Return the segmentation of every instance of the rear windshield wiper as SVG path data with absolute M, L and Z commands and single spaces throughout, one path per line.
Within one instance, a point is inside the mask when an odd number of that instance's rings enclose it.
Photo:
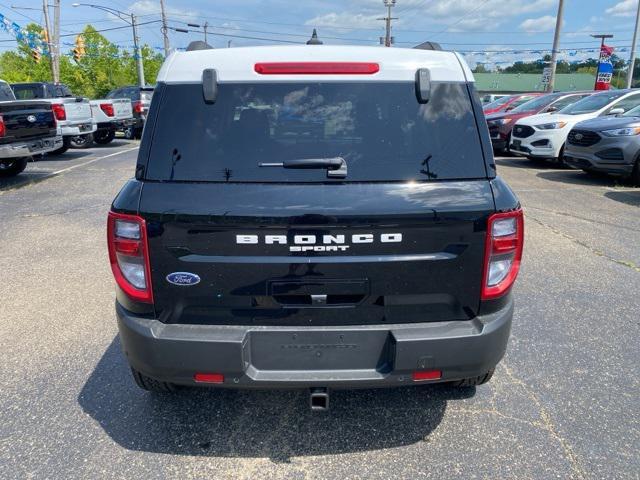
M 258 163 L 258 167 L 278 167 L 290 169 L 327 169 L 327 178 L 345 178 L 347 175 L 347 164 L 343 157 L 333 157 L 331 158 L 292 159 L 281 162 L 262 162 Z

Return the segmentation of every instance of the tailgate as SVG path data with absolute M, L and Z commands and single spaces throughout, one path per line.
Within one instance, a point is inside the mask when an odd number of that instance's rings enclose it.
M 78 102 L 74 97 L 69 99 L 64 99 L 64 103 L 66 114 L 66 121 L 71 124 L 82 123 L 92 123 L 92 113 L 90 103 L 84 100 Z
M 114 111 L 114 120 L 126 120 L 132 118 L 133 114 L 131 103 L 130 99 L 123 99 L 112 99 L 111 102 L 113 103 Z
M 263 325 L 356 325 L 473 319 L 479 309 L 486 223 L 487 216 L 495 210 L 488 180 L 470 180 L 415 184 L 384 184 L 310 185 L 179 183 L 145 182 L 139 210 L 147 220 L 155 307 L 162 320 L 169 323 Z M 181 284 L 185 272 L 190 275 L 191 285 Z M 201 280 L 193 284 L 194 274 Z
M 51 105 L 47 102 L 20 101 L 0 103 L 0 115 L 2 115 L 6 130 L 6 135 L 1 139 L 5 142 L 14 139 L 24 139 L 54 135 L 56 132 L 56 123 L 53 116 Z

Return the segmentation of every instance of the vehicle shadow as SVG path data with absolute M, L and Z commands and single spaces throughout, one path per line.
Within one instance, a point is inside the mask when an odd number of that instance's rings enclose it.
M 564 167 L 550 161 L 542 160 L 530 160 L 524 157 L 513 156 L 511 157 L 502 157 L 494 158 L 495 162 L 498 167 L 502 166 L 506 166 L 518 168 L 535 169 L 544 169 L 564 171 Z
M 184 389 L 174 394 L 151 394 L 138 389 L 133 382 L 116 336 L 107 349 L 78 396 L 78 402 L 84 411 L 92 417 L 118 445 L 130 450 L 185 455 L 268 458 L 278 462 L 288 462 L 291 457 L 364 451 L 396 447 L 424 441 L 442 420 L 448 400 L 467 398 L 475 395 L 475 388 L 455 388 L 439 385 L 371 390 L 335 391 L 331 393 L 331 410 L 313 414 L 308 407 L 308 390 L 282 390 L 278 391 L 215 389 Z
M 41 156 L 34 157 L 33 161 L 29 162 L 29 164 L 37 164 L 43 162 L 63 162 L 76 160 L 91 155 L 90 151 L 74 149 L 68 149 L 65 153 L 57 155 L 46 154 Z
M 636 191 L 611 191 L 605 192 L 604 196 L 609 199 L 627 204 L 633 206 L 640 207 L 640 188 Z
M 547 180 L 558 182 L 584 186 L 600 186 L 613 187 L 621 185 L 627 186 L 628 183 L 619 178 L 602 175 L 588 174 L 584 172 L 576 170 L 556 170 L 536 173 L 538 177 Z

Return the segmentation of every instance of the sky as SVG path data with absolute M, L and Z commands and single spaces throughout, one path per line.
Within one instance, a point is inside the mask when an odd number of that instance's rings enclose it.
M 505 66 L 517 60 L 535 60 L 551 49 L 559 0 L 397 0 L 392 10 L 392 31 L 397 47 L 409 47 L 428 40 L 441 43 L 444 48 L 464 52 L 469 64 L 483 63 L 490 67 Z M 209 43 L 216 47 L 301 43 L 307 40 L 313 28 L 317 29 L 319 38 L 326 44 L 378 45 L 380 36 L 384 35 L 384 21 L 378 19 L 387 13 L 382 0 L 271 0 L 236 0 L 225 2 L 213 0 L 166 0 L 169 27 L 198 30 L 185 24 L 209 24 Z M 574 61 L 597 56 L 598 41 L 589 36 L 593 33 L 613 33 L 614 37 L 609 43 L 622 58 L 628 59 L 632 38 L 638 0 L 565 0 L 564 15 L 560 45 L 562 59 Z M 74 35 L 88 23 L 99 29 L 112 29 L 103 33 L 109 40 L 128 50 L 132 45 L 131 31 L 122 20 L 105 12 L 85 6 L 74 8 L 71 3 L 83 0 L 62 0 L 61 26 L 64 50 L 69 49 Z M 162 52 L 162 43 L 159 0 L 84 0 L 138 15 L 142 42 Z M 22 26 L 32 22 L 43 23 L 41 0 L 0 0 L 0 13 Z M 171 48 L 185 48 L 190 41 L 204 38 L 201 32 L 184 33 L 169 31 Z M 12 48 L 16 44 L 7 32 L 0 31 L 0 52 Z M 33 10 L 17 9 L 17 5 Z

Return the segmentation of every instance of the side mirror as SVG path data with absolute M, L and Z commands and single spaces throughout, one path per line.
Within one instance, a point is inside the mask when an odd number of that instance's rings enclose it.
M 546 113 L 550 113 L 558 111 L 558 108 L 554 106 L 549 106 L 545 111 Z
M 625 110 L 622 108 L 613 108 L 606 114 L 610 116 L 620 115 L 625 113 Z
M 512 105 L 510 105 L 505 108 L 505 112 L 508 112 L 514 109 L 515 107 Z

